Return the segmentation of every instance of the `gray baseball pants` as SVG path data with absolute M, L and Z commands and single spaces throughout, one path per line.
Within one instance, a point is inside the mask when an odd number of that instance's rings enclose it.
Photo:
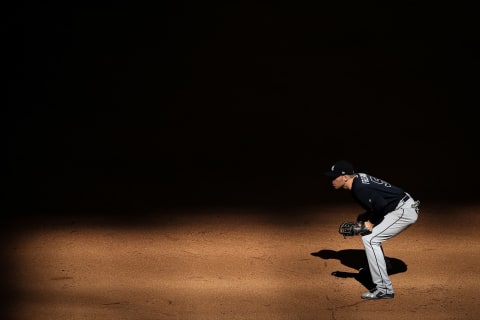
M 364 245 L 372 279 L 376 286 L 376 289 L 384 293 L 390 294 L 395 292 L 388 274 L 383 251 L 381 246 L 384 241 L 394 237 L 403 231 L 418 220 L 418 202 L 415 202 L 411 197 L 404 202 L 401 201 L 395 210 L 386 214 L 382 222 L 375 226 L 370 234 L 361 237 Z

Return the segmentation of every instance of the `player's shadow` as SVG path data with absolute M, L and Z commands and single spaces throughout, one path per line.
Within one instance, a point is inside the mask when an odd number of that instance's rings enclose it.
M 338 259 L 343 265 L 356 270 L 355 272 L 336 271 L 332 272 L 333 276 L 341 278 L 353 278 L 360 282 L 365 287 L 369 290 L 374 288 L 375 286 L 372 281 L 368 266 L 365 250 L 351 249 L 337 251 L 325 249 L 310 254 L 312 255 L 326 260 L 331 259 Z M 387 264 L 387 271 L 389 275 L 400 273 L 407 271 L 407 265 L 402 260 L 386 256 Z

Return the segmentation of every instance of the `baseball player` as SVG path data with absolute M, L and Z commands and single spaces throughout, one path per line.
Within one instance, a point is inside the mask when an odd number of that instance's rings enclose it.
M 353 198 L 366 212 L 359 215 L 357 220 L 364 221 L 365 227 L 371 232 L 362 237 L 371 276 L 376 287 L 361 295 L 361 299 L 389 299 L 394 298 L 394 290 L 388 274 L 382 246 L 383 242 L 397 235 L 417 221 L 419 210 L 419 201 L 415 201 L 412 196 L 402 189 L 387 182 L 365 173 L 356 173 L 351 163 L 344 160 L 339 160 L 324 174 L 331 179 L 333 188 L 350 190 Z

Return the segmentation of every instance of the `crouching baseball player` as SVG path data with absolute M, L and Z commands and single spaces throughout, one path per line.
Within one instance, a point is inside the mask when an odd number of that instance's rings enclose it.
M 376 287 L 361 295 L 361 299 L 389 299 L 394 298 L 394 288 L 387 272 L 387 267 L 382 247 L 383 242 L 399 234 L 417 221 L 419 210 L 419 201 L 415 201 L 412 196 L 400 188 L 380 179 L 365 173 L 356 173 L 352 165 L 344 160 L 339 160 L 324 174 L 330 178 L 334 189 L 343 189 L 350 190 L 353 199 L 366 211 L 359 215 L 355 223 L 348 222 L 340 226 L 339 232 L 345 236 L 360 235 L 364 246 L 372 280 Z

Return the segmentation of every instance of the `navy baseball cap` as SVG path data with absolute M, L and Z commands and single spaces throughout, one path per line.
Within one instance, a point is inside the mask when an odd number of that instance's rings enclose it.
M 330 171 L 325 172 L 325 175 L 330 178 L 335 179 L 340 176 L 345 175 L 353 175 L 354 173 L 354 169 L 351 163 L 348 162 L 344 160 L 340 160 L 335 163 L 335 164 L 331 166 Z

